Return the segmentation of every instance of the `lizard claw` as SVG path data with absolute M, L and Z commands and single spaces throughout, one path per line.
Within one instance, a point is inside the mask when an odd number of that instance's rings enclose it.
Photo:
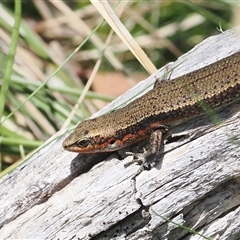
M 142 153 L 126 152 L 127 155 L 132 156 L 133 156 L 133 157 L 132 161 L 128 162 L 129 163 L 124 164 L 124 167 L 127 167 L 132 164 L 132 163 L 137 162 L 138 165 L 142 165 L 146 163 L 146 159 L 148 155 L 148 151 L 144 148 L 143 149 L 143 153 Z
M 130 165 L 135 162 L 137 162 L 138 166 L 139 164 L 140 166 L 137 172 L 132 178 L 133 179 L 134 179 L 144 170 L 150 170 L 155 164 L 155 162 L 150 163 L 150 162 L 147 161 L 147 157 L 152 154 L 144 148 L 143 147 L 143 152 L 141 153 L 126 152 L 127 155 L 133 156 L 133 157 L 132 161 L 128 162 L 129 163 L 124 164 L 124 167 L 128 167 Z

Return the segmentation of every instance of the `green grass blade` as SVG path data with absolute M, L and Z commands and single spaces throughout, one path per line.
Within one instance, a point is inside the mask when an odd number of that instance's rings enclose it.
M 2 86 L 0 93 L 0 124 L 2 123 L 1 121 L 3 113 L 8 90 L 10 82 L 10 78 L 12 73 L 12 69 L 14 61 L 17 45 L 18 44 L 19 30 L 21 19 L 21 1 L 19 0 L 15 0 L 15 22 L 12 34 L 12 41 L 10 47 L 7 63 L 6 68 L 4 75 Z

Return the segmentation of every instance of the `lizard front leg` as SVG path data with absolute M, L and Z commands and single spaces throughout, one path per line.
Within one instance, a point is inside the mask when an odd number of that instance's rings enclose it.
M 127 152 L 128 155 L 132 155 L 134 157 L 132 161 L 124 165 L 126 167 L 133 163 L 133 162 L 137 162 L 140 166 L 139 171 L 138 169 L 137 173 L 131 178 L 134 179 L 145 169 L 150 169 L 155 163 L 156 158 L 161 150 L 163 146 L 163 134 L 167 132 L 168 128 L 165 126 L 161 126 L 161 128 L 154 130 L 151 134 L 149 139 L 150 145 L 148 150 L 147 151 L 144 147 L 142 153 L 139 153 Z M 151 158 L 149 157 L 153 157 L 153 159 L 152 163 L 148 162 L 148 158 Z

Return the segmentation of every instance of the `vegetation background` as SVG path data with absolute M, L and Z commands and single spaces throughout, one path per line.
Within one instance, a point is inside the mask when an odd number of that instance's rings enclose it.
M 18 14 L 14 13 L 16 7 L 15 2 L 0 2 L 0 106 L 3 110 L 0 114 L 0 171 L 5 169 L 18 160 L 24 159 L 27 154 L 35 149 L 58 131 L 75 125 L 91 115 L 117 96 L 121 94 L 140 80 L 150 75 L 128 48 L 103 19 L 104 18 L 90 1 L 24 1 L 20 3 L 23 11 Z M 170 1 L 149 1 L 108 1 L 121 21 L 147 55 L 157 69 L 174 60 L 205 39 L 235 26 L 239 24 L 240 4 L 236 1 Z M 20 23 L 19 38 L 12 35 L 14 22 Z M 9 54 L 10 44 L 15 41 L 17 45 L 17 51 L 13 55 Z M 10 79 L 5 78 L 6 72 L 13 70 Z M 10 68 L 7 62 L 14 58 L 14 65 Z M 7 90 L 4 95 L 3 85 L 7 86 Z

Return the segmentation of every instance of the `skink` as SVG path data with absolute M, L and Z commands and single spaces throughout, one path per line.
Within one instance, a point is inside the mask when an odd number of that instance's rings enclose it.
M 63 142 L 63 146 L 66 150 L 75 152 L 84 153 L 109 152 L 118 150 L 148 138 L 154 138 L 154 133 L 164 133 L 171 127 L 196 116 L 204 113 L 203 107 L 204 105 L 214 109 L 221 107 L 240 98 L 240 52 L 236 53 L 198 70 L 192 72 L 169 81 L 163 80 L 156 81 L 154 88 L 142 96 L 133 101 L 127 105 L 115 111 L 99 117 L 81 122 L 75 129 Z

